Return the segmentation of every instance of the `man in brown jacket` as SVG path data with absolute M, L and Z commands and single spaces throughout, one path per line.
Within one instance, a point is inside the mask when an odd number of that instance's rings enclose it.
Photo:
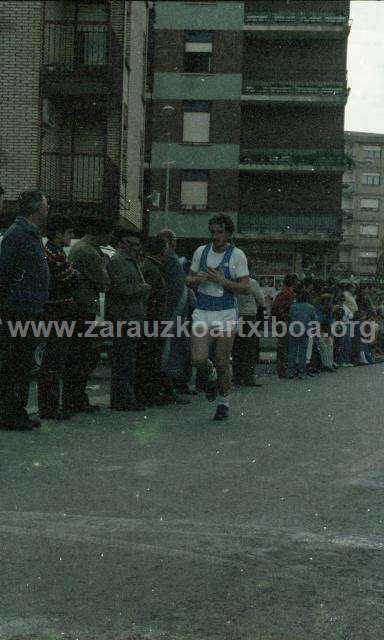
M 100 246 L 109 244 L 110 236 L 109 225 L 102 221 L 94 221 L 91 232 L 87 234 L 73 246 L 69 254 L 69 259 L 79 273 L 79 285 L 75 296 L 76 308 L 76 329 L 70 343 L 63 378 L 63 395 L 62 402 L 64 412 L 71 414 L 84 412 L 89 413 L 99 410 L 98 405 L 90 405 L 86 390 L 86 386 L 90 375 L 96 366 L 99 356 L 97 352 L 94 338 L 85 336 L 86 329 L 95 319 L 100 310 L 100 304 L 99 295 L 107 290 L 110 282 L 106 268 L 107 258 L 103 253 Z

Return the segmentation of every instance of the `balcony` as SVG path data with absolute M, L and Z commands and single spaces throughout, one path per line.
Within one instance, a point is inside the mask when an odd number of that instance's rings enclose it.
M 349 168 L 351 162 L 350 158 L 345 155 L 343 151 L 330 151 L 319 149 L 273 149 L 241 148 L 240 153 L 240 162 L 239 169 L 242 171 L 247 171 L 251 172 L 255 171 L 300 172 L 342 172 Z
M 96 212 L 102 206 L 112 213 L 116 213 L 119 208 L 120 177 L 118 168 L 107 155 L 82 153 L 74 154 L 63 154 L 55 152 L 44 152 L 41 156 L 41 187 L 54 205 L 67 205 L 71 208 L 76 206 Z
M 246 13 L 245 18 L 244 30 L 251 31 L 255 34 L 263 37 L 295 35 L 304 35 L 307 37 L 331 37 L 335 38 L 346 37 L 349 32 L 351 22 L 348 16 L 344 14 L 321 13 L 305 12 L 296 12 L 292 13 L 286 12 L 277 13 L 269 12 L 265 12 L 257 14 Z
M 333 105 L 346 104 L 349 91 L 345 82 L 341 81 L 324 81 L 322 82 L 293 80 L 283 81 L 265 81 L 244 79 L 243 83 L 242 100 L 250 102 L 299 103 L 307 104 L 313 103 L 318 104 Z
M 240 233 L 255 239 L 266 240 L 271 240 L 313 242 L 340 242 L 342 234 L 341 218 L 340 211 L 335 213 L 321 214 L 316 215 L 296 214 L 279 215 L 275 214 L 253 214 L 243 213 L 239 214 L 239 222 L 238 226 Z
M 43 96 L 64 95 L 109 94 L 113 92 L 118 96 L 122 96 L 123 68 L 123 57 L 121 45 L 109 22 L 71 21 L 45 21 L 43 63 L 41 78 Z

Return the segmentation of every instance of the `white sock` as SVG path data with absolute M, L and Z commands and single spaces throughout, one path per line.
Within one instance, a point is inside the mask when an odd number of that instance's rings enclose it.
M 217 399 L 217 404 L 219 405 L 223 405 L 227 407 L 229 407 L 229 396 L 218 396 Z

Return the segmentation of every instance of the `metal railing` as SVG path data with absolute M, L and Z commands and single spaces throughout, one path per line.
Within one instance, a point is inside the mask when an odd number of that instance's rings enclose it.
M 299 24 L 343 26 L 349 25 L 350 21 L 348 16 L 344 14 L 314 13 L 307 12 L 283 13 L 275 13 L 270 12 L 266 13 L 254 14 L 249 13 L 245 15 L 245 23 L 249 25 L 256 24 Z
M 346 97 L 348 93 L 347 84 L 342 81 L 318 81 L 296 81 L 292 80 L 284 81 L 271 81 L 249 80 L 247 79 L 243 81 L 243 94 L 249 95 L 262 94 L 274 94 L 283 95 L 292 93 L 301 95 L 312 94 L 317 94 L 325 96 L 329 96 Z
M 320 213 L 317 215 L 293 214 L 282 215 L 272 214 L 257 214 L 239 213 L 239 230 L 242 232 L 251 232 L 263 235 L 281 235 L 289 237 L 308 236 L 320 236 L 328 238 L 337 238 L 341 237 L 342 229 L 341 222 L 342 218 L 338 211 L 333 214 L 324 214 Z
M 251 165 L 284 165 L 288 167 L 302 165 L 310 165 L 315 167 L 328 166 L 336 166 L 342 168 L 350 168 L 352 160 L 341 151 L 330 151 L 319 149 L 270 149 L 242 148 L 240 151 L 240 163 Z
M 43 152 L 41 156 L 41 187 L 51 200 L 69 202 L 88 202 L 99 203 L 103 201 L 104 189 L 105 155 L 101 154 L 78 153 L 72 154 L 64 154 L 56 152 Z
M 45 21 L 44 53 L 43 60 L 44 66 L 60 68 L 64 71 L 73 71 L 79 69 L 86 69 L 103 67 L 108 64 L 111 33 L 110 22 L 73 21 Z

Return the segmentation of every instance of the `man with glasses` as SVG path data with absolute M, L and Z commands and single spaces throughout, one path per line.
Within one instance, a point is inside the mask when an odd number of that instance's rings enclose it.
M 211 235 L 211 242 L 198 248 L 194 254 L 188 280 L 189 284 L 198 287 L 197 304 L 192 317 L 192 359 L 197 371 L 207 379 L 206 394 L 208 400 L 214 401 L 219 393 L 214 420 L 223 420 L 229 416 L 229 394 L 231 385 L 230 366 L 230 358 L 238 323 L 238 314 L 236 300 L 236 295 L 249 293 L 250 281 L 247 260 L 243 251 L 234 246 L 231 242 L 234 226 L 231 219 L 225 215 L 217 215 L 208 222 Z M 209 351 L 213 341 L 215 350 L 215 365 L 209 357 Z

